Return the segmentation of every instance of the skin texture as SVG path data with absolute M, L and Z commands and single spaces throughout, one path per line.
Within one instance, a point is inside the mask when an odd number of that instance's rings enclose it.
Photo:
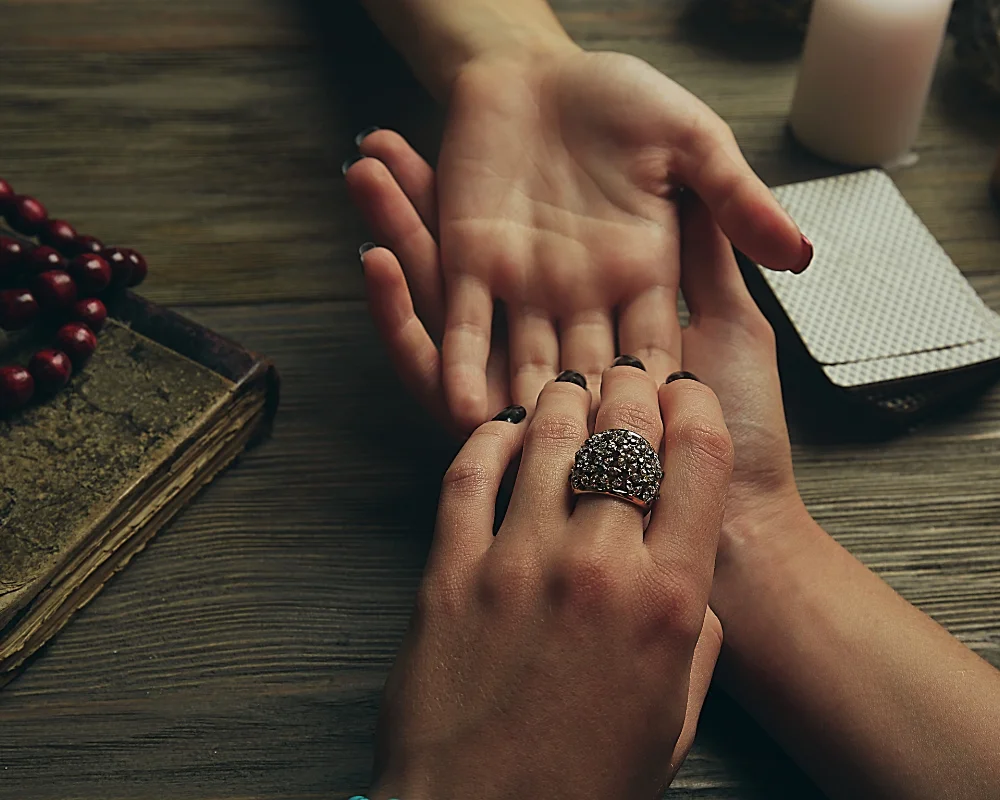
M 441 384 L 441 354 L 435 342 L 440 340 L 443 322 L 438 251 L 432 231 L 436 228 L 435 182 L 432 170 L 397 133 L 382 131 L 368 138 L 371 156 L 352 166 L 345 176 L 352 196 L 380 240 L 392 243 L 401 260 L 388 248 L 366 249 L 362 256 L 370 311 L 401 379 L 428 414 L 459 438 L 464 438 L 448 412 Z M 723 630 L 716 615 L 709 609 L 706 613 L 692 662 L 683 728 L 668 759 L 670 779 L 677 772 L 693 742 L 699 715 L 722 642 Z M 492 406 L 502 408 L 512 404 L 506 370 L 505 343 L 500 337 L 494 339 L 489 382 Z M 646 364 L 646 371 L 657 385 L 680 364 L 668 361 L 656 373 Z M 635 347 L 626 330 L 619 335 L 624 347 Z M 595 420 L 597 407 L 590 391 L 590 419 Z M 680 335 L 663 328 L 663 342 Z
M 505 332 L 506 350 L 498 355 L 505 363 L 510 397 L 530 410 L 542 386 L 564 368 L 585 373 L 597 398 L 603 367 L 624 347 L 615 332 L 637 342 L 633 350 L 657 375 L 680 357 L 675 311 L 658 317 L 645 313 L 651 308 L 667 308 L 678 283 L 681 245 L 675 199 L 678 186 L 691 186 L 703 197 L 732 241 L 758 261 L 777 269 L 803 269 L 811 252 L 796 227 L 745 162 L 727 125 L 699 100 L 641 60 L 618 53 L 587 53 L 570 41 L 542 0 L 443 2 L 439 0 L 367 0 L 368 10 L 426 83 L 447 105 L 447 124 L 438 160 L 436 232 L 440 246 L 442 313 L 442 384 L 451 419 L 465 433 L 497 410 L 490 385 L 495 382 L 493 336 L 497 327 Z M 359 148 L 370 156 L 378 146 L 365 138 Z
M 671 758 L 685 721 L 692 663 L 705 620 L 713 561 L 731 467 L 732 449 L 716 397 L 705 385 L 690 380 L 660 386 L 641 368 L 616 365 L 605 372 L 605 397 L 593 429 L 635 430 L 664 454 L 663 492 L 673 501 L 655 506 L 644 529 L 644 513 L 624 501 L 590 495 L 573 501 L 566 482 L 576 452 L 589 434 L 589 391 L 571 382 L 550 382 L 542 391 L 530 423 L 488 422 L 473 433 L 444 477 L 435 538 L 411 627 L 386 686 L 380 725 L 380 745 L 373 798 L 517 798 L 527 796 L 656 798 L 670 777 Z M 510 507 L 496 536 L 492 535 L 497 494 L 505 471 L 524 446 Z
M 704 202 L 686 192 L 680 210 L 682 250 L 681 285 L 692 319 L 681 335 L 681 364 L 717 392 L 734 445 L 734 464 L 719 544 L 710 604 L 727 631 L 716 677 L 790 753 L 830 797 L 993 798 L 1000 781 L 1000 751 L 993 736 L 1000 713 L 1000 673 L 910 605 L 827 535 L 810 517 L 796 489 L 776 363 L 774 335 L 746 289 L 728 242 Z M 409 295 L 421 280 L 419 267 L 380 248 L 364 256 L 372 315 L 405 381 L 418 398 L 432 404 L 441 398 L 440 364 L 420 374 L 406 371 L 421 339 L 428 364 L 435 346 L 413 313 Z M 384 183 L 386 207 L 404 194 L 397 184 Z M 689 699 L 685 730 L 695 730 L 691 709 L 701 705 Z M 368 209 L 377 216 L 379 201 Z

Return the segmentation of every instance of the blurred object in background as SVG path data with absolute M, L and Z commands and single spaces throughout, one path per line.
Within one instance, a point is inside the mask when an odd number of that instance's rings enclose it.
M 994 166 L 993 173 L 991 179 L 990 187 L 994 200 L 998 203 L 1000 203 L 1000 153 L 999 151 Z
M 724 7 L 725 17 L 732 25 L 748 25 L 772 27 L 790 31 L 805 32 L 813 0 L 719 0 Z
M 955 0 L 949 29 L 955 40 L 955 54 L 963 68 L 985 86 L 995 93 L 1000 94 L 1000 0 Z
M 806 148 L 831 161 L 852 166 L 894 165 L 907 158 L 916 140 L 945 34 L 952 0 L 816 0 L 809 24 L 790 119 L 791 130 Z

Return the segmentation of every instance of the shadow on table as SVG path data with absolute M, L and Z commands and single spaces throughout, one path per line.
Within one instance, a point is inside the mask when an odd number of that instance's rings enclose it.
M 435 161 L 444 117 L 431 97 L 418 82 L 401 56 L 390 47 L 359 3 L 330 2 L 326 0 L 298 0 L 294 5 L 303 25 L 320 44 L 320 64 L 329 96 L 336 109 L 336 123 L 350 126 L 334 133 L 346 142 L 360 131 L 373 126 L 400 131 L 432 165 Z
M 780 62 L 797 58 L 801 53 L 804 37 L 804 30 L 791 23 L 784 25 L 773 23 L 748 24 L 742 25 L 727 22 L 724 0 L 691 0 L 680 19 L 681 30 L 687 39 L 707 48 L 723 53 L 727 56 L 741 61 L 764 62 Z
M 775 800 L 779 798 L 794 798 L 798 800 L 821 800 L 824 796 L 811 781 L 746 712 L 721 690 L 713 687 L 708 694 L 700 720 L 696 741 L 688 761 L 696 761 L 707 756 L 712 763 L 725 769 L 725 774 L 713 776 L 718 785 L 738 786 L 739 796 L 752 800 Z M 698 797 L 704 793 L 697 787 L 686 788 L 684 779 L 687 767 L 683 767 L 674 785 L 665 797 Z

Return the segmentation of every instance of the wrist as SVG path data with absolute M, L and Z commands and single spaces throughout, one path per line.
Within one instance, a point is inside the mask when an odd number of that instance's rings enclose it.
M 461 0 L 363 0 L 364 5 L 385 35 L 404 56 L 423 85 L 440 101 L 448 101 L 454 84 L 467 68 L 474 64 L 488 62 L 531 63 L 554 54 L 579 49 L 565 31 L 545 0 Z
M 822 557 L 823 544 L 832 540 L 813 519 L 793 486 L 788 491 L 756 499 L 755 503 L 734 504 L 743 511 L 727 516 L 721 533 L 712 592 L 712 605 L 728 634 L 729 626 L 738 622 L 738 615 L 753 612 L 753 604 L 748 604 L 747 599 L 805 572 L 812 558 Z
M 513 25 L 486 34 L 451 58 L 443 61 L 437 75 L 429 79 L 427 84 L 434 95 L 446 103 L 459 83 L 488 73 L 495 76 L 498 71 L 530 76 L 539 73 L 548 66 L 564 57 L 578 53 L 582 49 L 560 29 L 555 31 L 525 28 Z

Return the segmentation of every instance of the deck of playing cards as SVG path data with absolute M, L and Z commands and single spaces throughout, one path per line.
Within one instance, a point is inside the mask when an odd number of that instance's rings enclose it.
M 895 415 L 910 416 L 924 412 L 1000 371 L 1000 317 L 984 303 L 884 171 L 872 170 L 778 187 L 773 192 L 815 246 L 813 264 L 801 275 L 760 269 L 760 274 L 807 351 L 833 386 Z

